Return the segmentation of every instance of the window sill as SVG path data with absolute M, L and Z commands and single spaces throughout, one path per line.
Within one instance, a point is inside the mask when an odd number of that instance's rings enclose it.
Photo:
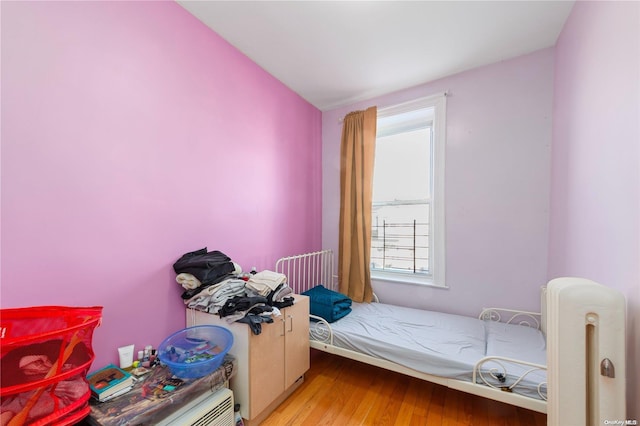
M 382 281 L 393 283 L 398 283 L 414 285 L 426 286 L 441 289 L 448 289 L 448 286 L 436 284 L 430 276 L 418 276 L 411 274 L 393 273 L 385 272 L 371 271 L 371 280 Z

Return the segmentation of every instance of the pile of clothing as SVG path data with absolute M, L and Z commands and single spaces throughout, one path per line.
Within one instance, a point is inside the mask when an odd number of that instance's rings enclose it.
M 176 280 L 185 290 L 182 295 L 183 300 L 190 299 L 206 288 L 222 281 L 226 278 L 232 276 L 240 266 L 235 264 L 228 256 L 217 250 L 210 252 L 205 248 L 184 254 L 174 263 L 173 268 L 177 275 Z
M 226 279 L 219 283 L 209 286 L 201 291 L 191 298 L 184 300 L 185 304 L 190 308 L 199 310 L 210 313 L 217 313 L 229 298 L 244 295 L 246 282 L 242 279 L 232 277 Z
M 261 333 L 261 323 L 273 323 L 273 318 L 281 315 L 279 309 L 269 304 L 266 298 L 261 296 L 237 296 L 228 300 L 218 313 L 221 317 L 225 317 L 228 322 L 240 322 L 247 323 L 251 329 L 253 334 L 257 335 Z
M 273 322 L 272 317 L 281 315 L 279 309 L 293 304 L 292 290 L 288 285 L 286 275 L 267 270 L 244 275 L 240 266 L 219 250 L 208 252 L 206 248 L 184 254 L 173 266 L 176 273 L 176 282 L 182 286 L 184 290 L 181 297 L 186 305 L 191 308 L 225 317 L 228 322 L 246 322 L 254 334 L 261 334 L 261 323 Z
M 286 282 L 287 278 L 284 274 L 268 271 L 261 271 L 250 276 L 247 282 L 247 288 L 257 295 L 266 297 L 273 291 Z
M 251 275 L 246 284 L 247 294 L 251 296 L 261 296 L 267 298 L 268 303 L 279 308 L 282 308 L 293 304 L 292 290 L 287 283 L 287 277 L 283 274 L 265 270 Z

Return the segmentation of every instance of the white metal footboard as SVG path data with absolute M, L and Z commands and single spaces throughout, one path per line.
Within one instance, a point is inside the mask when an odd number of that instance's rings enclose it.
M 333 279 L 333 254 L 332 250 L 324 250 L 315 252 L 282 258 L 278 260 L 274 270 L 287 276 L 289 286 L 293 289 L 294 293 L 299 294 L 310 289 L 315 286 L 321 284 L 325 287 L 332 290 L 337 291 L 336 285 Z
M 507 392 L 513 392 L 522 381 L 533 372 L 538 371 L 546 371 L 546 366 L 505 357 L 495 356 L 483 357 L 474 367 L 472 382 L 475 383 L 480 383 L 495 389 Z M 529 368 L 515 379 L 509 379 L 509 371 L 508 364 Z M 546 401 L 547 397 L 546 389 L 547 385 L 546 380 L 537 383 L 537 393 L 540 398 Z
M 526 326 L 539 330 L 541 329 L 541 313 L 500 308 L 484 308 L 479 317 L 479 319 L 506 323 L 509 324 L 514 324 Z
M 488 356 L 478 361 L 474 367 L 473 378 L 473 383 L 481 383 L 492 388 L 507 392 L 513 392 L 522 381 L 533 372 L 538 371 L 546 371 L 546 365 L 542 365 L 506 357 L 496 356 Z M 478 318 L 487 321 L 493 321 L 530 327 L 540 331 L 542 323 L 542 313 L 500 308 L 484 308 Z M 547 399 L 547 380 L 537 383 L 537 392 L 539 397 L 546 401 Z M 525 369 L 524 373 L 515 378 L 509 375 L 508 365 L 519 366 Z
M 333 331 L 330 324 L 326 320 L 321 317 L 309 314 L 311 322 L 309 329 L 309 336 L 310 340 L 320 343 L 326 344 L 333 345 Z

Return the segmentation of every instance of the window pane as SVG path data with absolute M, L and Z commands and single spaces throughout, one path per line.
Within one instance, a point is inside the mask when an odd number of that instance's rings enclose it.
M 376 153 L 374 171 L 374 186 L 373 190 L 371 268 L 394 272 L 429 273 L 429 241 L 431 182 L 431 127 L 379 137 L 376 142 Z
M 430 207 L 428 203 L 416 204 L 373 205 L 373 221 L 371 255 L 371 268 L 391 271 L 429 274 L 429 229 L 430 221 L 429 215 Z
M 431 195 L 431 186 L 430 182 L 431 170 L 431 127 L 423 129 L 377 138 L 376 143 L 373 188 L 373 202 L 386 202 L 396 200 L 412 200 L 429 199 Z

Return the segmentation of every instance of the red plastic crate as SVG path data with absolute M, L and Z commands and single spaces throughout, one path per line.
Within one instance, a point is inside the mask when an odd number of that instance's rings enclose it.
M 90 391 L 86 376 L 95 357 L 92 347 L 93 330 L 101 323 L 102 307 L 41 306 L 24 308 L 0 309 L 0 416 L 2 426 L 34 425 L 38 426 L 74 424 L 88 414 Z

